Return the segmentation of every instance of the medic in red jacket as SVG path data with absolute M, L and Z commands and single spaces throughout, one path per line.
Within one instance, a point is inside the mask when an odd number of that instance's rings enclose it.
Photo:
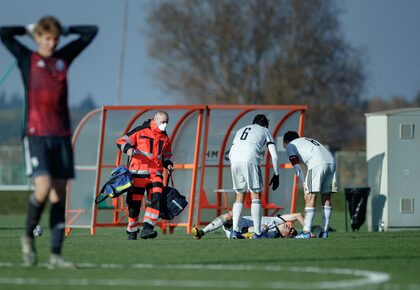
M 163 111 L 157 111 L 153 119 L 148 120 L 117 140 L 117 146 L 124 153 L 131 157 L 129 169 L 133 177 L 134 185 L 133 189 L 127 193 L 127 197 L 126 202 L 128 206 L 129 215 L 127 228 L 128 240 L 137 240 L 141 202 L 146 189 L 150 203 L 146 209 L 143 221 L 143 228 L 140 234 L 140 238 L 145 239 L 157 237 L 157 233 L 154 229 L 159 217 L 159 206 L 163 185 L 163 166 L 169 170 L 173 171 L 173 164 L 170 159 L 172 155 L 171 150 L 171 143 L 170 139 L 166 133 L 166 126 L 169 120 L 168 114 Z

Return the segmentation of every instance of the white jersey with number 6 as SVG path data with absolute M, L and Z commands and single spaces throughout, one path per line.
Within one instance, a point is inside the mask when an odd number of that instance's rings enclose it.
M 292 156 L 297 156 L 300 162 L 304 163 L 309 170 L 319 165 L 324 164 L 335 164 L 334 159 L 331 153 L 319 142 L 311 138 L 302 137 L 296 139 L 292 141 L 286 145 L 286 152 L 289 158 Z
M 229 153 L 229 156 L 231 163 L 240 162 L 248 163 L 256 165 L 259 165 L 260 161 L 260 154 L 264 145 L 272 143 L 274 144 L 274 140 L 270 131 L 266 128 L 257 124 L 252 124 L 239 129 L 234 138 L 232 146 Z

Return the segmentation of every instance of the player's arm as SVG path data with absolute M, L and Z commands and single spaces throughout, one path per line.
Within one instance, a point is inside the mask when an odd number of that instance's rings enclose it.
M 294 155 L 293 155 L 289 157 L 289 159 L 292 165 L 296 175 L 301 183 L 304 184 L 304 179 L 305 181 L 304 174 L 301 167 L 299 163 L 299 159 L 298 156 Z
M 172 156 L 171 142 L 169 141 L 166 149 L 163 153 L 162 155 L 163 159 L 163 167 L 169 170 L 169 172 L 173 171 L 174 168 L 173 167 L 174 164 L 173 163 L 170 159 Z
M 126 134 L 120 137 L 116 142 L 117 147 L 124 153 L 125 153 L 130 156 L 131 156 L 135 153 L 136 141 L 136 134 L 144 128 L 144 126 L 143 125 L 135 128 Z
M 62 27 L 62 34 L 65 36 L 73 34 L 80 35 L 76 40 L 72 41 L 59 50 L 56 54 L 63 58 L 67 61 L 68 65 L 90 44 L 95 37 L 98 31 L 98 27 L 93 25 L 78 25 L 76 26 Z
M 277 175 L 278 175 L 278 157 L 276 148 L 274 143 L 270 142 L 267 146 L 270 154 L 273 167 L 274 174 Z
M 285 214 L 280 216 L 281 219 L 286 222 L 291 222 L 298 221 L 302 226 L 303 224 L 304 218 L 302 214 L 300 213 L 293 213 L 289 214 Z
M 272 185 L 272 190 L 276 190 L 278 188 L 279 184 L 278 164 L 278 160 L 277 151 L 275 145 L 274 139 L 268 129 L 266 131 L 266 137 L 267 147 L 269 151 L 271 158 L 274 173 L 270 181 L 269 185 Z
M 2 26 L 4 27 L 0 27 L 0 36 L 1 40 L 9 51 L 19 60 L 25 55 L 26 55 L 30 54 L 30 50 L 16 39 L 16 36 L 22 36 L 26 34 L 30 34 L 24 26 Z
M 278 165 L 277 152 L 274 143 L 271 143 L 267 145 L 270 153 L 273 166 L 274 173 L 270 181 L 269 185 L 272 185 L 272 190 L 276 190 L 278 188 L 279 184 Z

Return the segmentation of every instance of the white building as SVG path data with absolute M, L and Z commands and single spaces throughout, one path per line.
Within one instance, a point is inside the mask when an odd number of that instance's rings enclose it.
M 368 169 L 368 184 L 371 189 L 368 203 L 367 214 L 368 227 L 369 231 L 377 231 L 379 224 L 382 220 L 386 230 L 405 228 L 420 228 L 420 108 L 405 108 L 407 109 L 392 110 L 366 114 L 366 124 L 367 128 L 366 135 L 366 157 Z

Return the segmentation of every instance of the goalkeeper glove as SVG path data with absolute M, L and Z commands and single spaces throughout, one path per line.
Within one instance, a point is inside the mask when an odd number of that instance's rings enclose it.
M 279 184 L 279 175 L 276 175 L 274 174 L 270 181 L 269 185 L 272 185 L 272 190 L 276 190 L 278 188 Z

